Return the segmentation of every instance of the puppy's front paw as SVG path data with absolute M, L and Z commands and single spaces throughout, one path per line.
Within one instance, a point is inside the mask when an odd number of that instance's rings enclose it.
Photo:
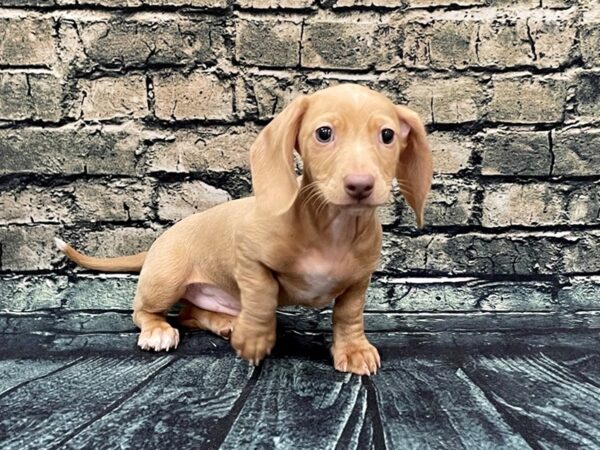
M 177 348 L 179 341 L 179 331 L 166 323 L 148 328 L 142 330 L 138 340 L 138 345 L 142 350 L 166 351 Z
M 343 372 L 348 372 L 360 375 L 367 375 L 376 374 L 378 369 L 382 366 L 379 354 L 376 348 L 365 339 L 361 339 L 356 341 L 351 341 L 334 344 L 331 350 L 334 361 L 334 366 L 336 370 Z
M 231 342 L 232 346 L 236 351 L 237 355 L 257 366 L 263 358 L 271 352 L 276 340 L 275 323 L 270 326 L 248 324 L 241 316 L 234 325 L 231 335 Z

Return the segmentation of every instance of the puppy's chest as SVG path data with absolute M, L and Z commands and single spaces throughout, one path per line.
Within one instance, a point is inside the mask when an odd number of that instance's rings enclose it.
M 308 251 L 298 255 L 292 265 L 292 270 L 280 277 L 280 284 L 284 288 L 291 303 L 317 307 L 324 306 L 330 302 L 347 288 L 350 278 L 349 263 L 351 255 L 335 252 Z

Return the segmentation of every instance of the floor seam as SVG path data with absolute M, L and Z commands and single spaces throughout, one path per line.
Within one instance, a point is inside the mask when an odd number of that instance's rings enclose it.
M 131 398 L 144 387 L 147 385 L 166 369 L 179 360 L 179 357 L 174 357 L 160 367 L 141 382 L 136 385 L 119 398 L 110 404 L 94 417 L 76 428 L 70 433 L 64 437 L 56 444 L 49 448 L 51 450 L 55 450 L 63 447 L 68 442 L 78 435 L 84 430 L 102 418 L 106 416 L 123 404 Z

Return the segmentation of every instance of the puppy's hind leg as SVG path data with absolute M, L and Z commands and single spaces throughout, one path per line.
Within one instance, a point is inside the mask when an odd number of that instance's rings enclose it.
M 179 313 L 179 322 L 184 326 L 188 328 L 194 328 L 207 330 L 225 339 L 229 339 L 232 331 L 235 318 L 235 316 L 219 312 L 208 311 L 197 307 L 191 304 L 187 303 L 183 310 Z
M 170 284 L 159 278 L 155 278 L 148 282 L 148 277 L 140 277 L 134 305 L 133 321 L 141 330 L 137 345 L 144 350 L 165 351 L 177 348 L 179 341 L 179 331 L 171 326 L 166 320 L 167 311 L 181 298 L 185 290 L 185 286 L 173 286 L 172 279 Z

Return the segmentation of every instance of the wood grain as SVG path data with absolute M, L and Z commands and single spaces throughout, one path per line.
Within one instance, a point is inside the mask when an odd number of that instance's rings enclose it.
M 65 367 L 77 360 L 78 358 L 74 357 L 60 360 L 36 359 L 0 359 L 0 397 L 4 396 L 10 391 L 21 385 L 48 375 Z
M 366 390 L 357 376 L 335 372 L 331 366 L 319 362 L 311 361 L 282 359 L 272 360 L 265 361 L 260 378 L 223 443 L 221 449 L 258 448 L 306 448 L 333 449 L 342 436 L 347 444 L 347 448 L 357 448 L 366 412 L 367 402 Z M 368 440 L 368 436 L 363 436 L 363 442 Z
M 153 358 L 122 358 L 96 357 L 88 358 L 59 372 L 23 386 L 0 399 L 0 434 L 3 448 L 26 449 L 49 448 L 59 444 L 80 428 L 95 420 L 117 405 L 122 398 L 172 361 L 170 355 Z
M 419 448 L 448 449 L 529 448 L 524 439 L 503 420 L 500 414 L 488 400 L 478 387 L 474 385 L 460 368 L 454 367 L 442 360 L 419 358 L 402 358 L 384 366 L 379 374 L 372 379 L 376 389 L 379 409 L 384 430 L 385 442 L 388 448 L 409 449 Z
M 229 357 L 200 356 L 185 358 L 177 361 L 167 368 L 117 409 L 102 417 L 65 444 L 65 448 L 165 448 L 169 447 L 182 448 L 212 448 L 213 438 L 220 423 L 229 413 L 251 375 L 252 369 L 246 362 Z
M 468 374 L 487 394 L 497 407 L 503 410 L 507 419 L 523 432 L 530 442 L 539 448 L 600 448 L 600 424 L 599 420 L 600 402 L 600 387 L 582 379 L 565 366 L 558 364 L 542 353 L 532 354 L 471 357 L 465 369 Z

